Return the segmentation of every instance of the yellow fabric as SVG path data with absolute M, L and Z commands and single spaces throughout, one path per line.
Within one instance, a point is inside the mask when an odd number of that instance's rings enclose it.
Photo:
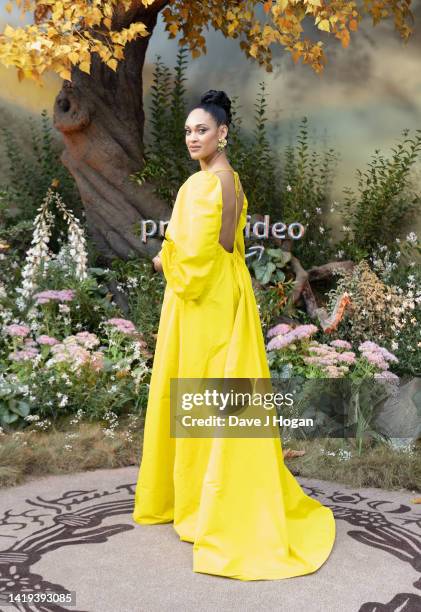
M 224 576 L 243 580 L 280 579 L 312 573 L 326 561 L 335 541 L 335 523 L 332 511 L 305 493 L 283 462 L 281 438 L 170 438 L 170 378 L 184 377 L 213 378 L 270 378 L 258 309 L 245 259 L 244 236 L 248 205 L 246 196 L 236 232 L 234 252 L 229 254 L 219 242 L 223 201 L 220 178 L 212 171 L 199 171 L 189 177 L 179 190 L 161 252 L 162 266 L 167 283 L 162 306 L 147 407 L 142 458 L 136 490 L 133 520 L 142 525 L 171 522 L 180 539 L 193 543 L 193 571 Z M 235 173 L 237 188 L 240 181 Z

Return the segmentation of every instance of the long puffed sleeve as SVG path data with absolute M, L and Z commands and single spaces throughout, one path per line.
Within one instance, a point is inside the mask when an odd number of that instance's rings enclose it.
M 173 209 L 172 216 L 167 228 L 160 255 L 164 275 L 169 286 L 183 300 L 194 300 L 200 297 L 208 285 L 217 259 L 219 236 L 221 227 L 222 205 L 222 194 L 220 181 L 216 175 L 209 171 L 199 171 L 188 178 L 179 190 Z

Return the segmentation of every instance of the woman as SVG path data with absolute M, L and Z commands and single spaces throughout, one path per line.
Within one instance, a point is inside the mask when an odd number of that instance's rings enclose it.
M 179 190 L 160 253 L 153 261 L 156 270 L 163 271 L 167 283 L 162 306 L 146 416 L 142 459 L 136 491 L 133 518 L 138 524 L 172 523 L 180 539 L 193 543 L 193 571 L 246 580 L 279 579 L 312 573 L 322 565 L 330 554 L 335 538 L 335 523 L 331 510 L 305 494 L 284 463 L 280 437 L 234 438 L 230 437 L 187 438 L 170 436 L 170 378 L 270 378 L 259 314 L 245 258 L 243 230 L 246 224 L 248 202 L 243 192 L 238 174 L 231 168 L 225 153 L 231 116 L 230 101 L 223 91 L 209 90 L 189 113 L 185 125 L 186 144 L 192 158 L 199 161 L 201 170 L 191 175 Z

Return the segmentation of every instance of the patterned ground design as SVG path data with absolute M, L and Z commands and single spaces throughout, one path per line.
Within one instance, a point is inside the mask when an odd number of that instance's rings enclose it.
M 52 603 L 23 606 L 17 603 L 3 607 L 1 601 L 2 593 L 47 592 L 68 592 L 76 590 L 71 578 L 57 582 L 47 573 L 41 571 L 42 564 L 55 550 L 54 559 L 58 559 L 57 552 L 68 560 L 73 554 L 75 560 L 89 549 L 96 547 L 96 555 L 110 555 L 110 548 L 100 548 L 129 531 L 134 538 L 138 529 L 165 528 L 166 540 L 173 537 L 175 549 L 190 545 L 179 542 L 170 530 L 170 524 L 158 526 L 136 526 L 131 518 L 136 480 L 115 480 L 110 487 L 87 487 L 86 474 L 80 480 L 76 474 L 71 482 L 67 475 L 64 489 L 56 485 L 56 494 L 52 495 L 51 478 L 38 480 L 40 494 L 22 498 L 25 486 L 18 487 L 21 499 L 14 506 L 10 504 L 14 489 L 0 490 L 0 611 L 22 610 L 96 612 L 96 609 L 80 607 L 82 599 L 78 594 L 75 607 Z M 299 479 L 305 492 L 331 508 L 335 516 L 338 529 L 333 554 L 315 576 L 329 566 L 331 571 L 338 554 L 347 550 L 355 556 L 355 563 L 367 563 L 367 579 L 370 579 L 370 566 L 376 558 L 373 554 L 378 550 L 379 561 L 386 569 L 390 566 L 390 575 L 384 575 L 385 586 L 397 578 L 392 597 L 384 595 L 382 585 L 373 589 L 373 598 L 356 605 L 349 602 L 349 607 L 338 605 L 338 609 L 359 612 L 421 612 L 421 506 L 397 501 L 397 493 L 377 489 L 356 491 L 338 484 Z M 124 562 L 124 555 L 115 556 L 116 573 Z M 133 468 L 115 470 L 128 477 L 134 473 Z M 269 581 L 273 583 L 293 585 L 295 578 L 284 581 Z M 337 582 L 348 579 L 338 567 Z M 77 483 L 85 480 L 82 487 L 69 488 L 69 482 Z M 90 481 L 95 484 L 95 472 L 90 472 Z M 49 483 L 46 493 L 42 492 L 44 483 Z M 241 589 L 240 581 L 229 581 Z M 415 495 L 405 492 L 408 501 Z M 201 575 L 191 572 L 193 580 Z M 30 484 L 33 492 L 36 483 L 32 480 Z M 52 477 L 59 486 L 60 477 Z M 392 560 L 400 565 L 389 566 Z M 402 569 L 398 576 L 394 568 Z M 367 491 L 374 491 L 374 495 L 367 495 Z M 258 581 L 254 583 L 264 584 L 268 581 Z M 351 550 L 357 550 L 357 557 Z

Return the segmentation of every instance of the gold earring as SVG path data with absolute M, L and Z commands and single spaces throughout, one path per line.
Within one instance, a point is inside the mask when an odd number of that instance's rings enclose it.
M 224 138 L 219 138 L 217 147 L 218 151 L 223 151 L 227 144 L 227 140 Z

